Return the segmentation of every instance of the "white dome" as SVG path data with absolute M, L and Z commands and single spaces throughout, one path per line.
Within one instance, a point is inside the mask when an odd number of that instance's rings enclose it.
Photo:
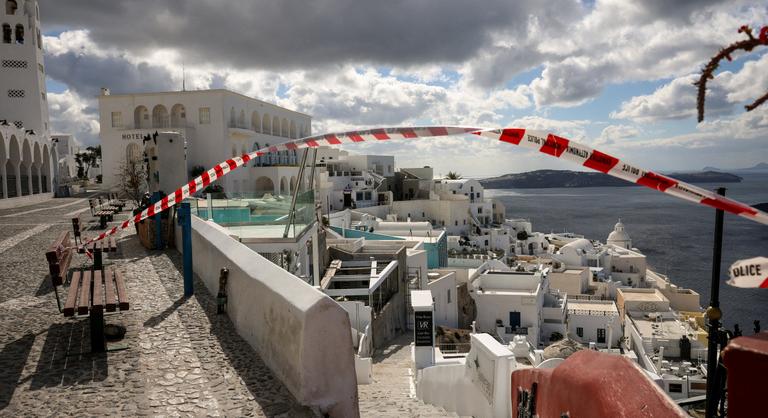
M 613 231 L 609 235 L 607 241 L 608 244 L 617 243 L 626 243 L 631 241 L 630 237 L 624 228 L 624 224 L 619 220 L 615 225 Z
M 593 251 L 594 247 L 591 242 L 584 238 L 580 238 L 570 242 L 562 247 L 560 251 L 563 255 L 574 254 L 580 256 L 588 253 Z

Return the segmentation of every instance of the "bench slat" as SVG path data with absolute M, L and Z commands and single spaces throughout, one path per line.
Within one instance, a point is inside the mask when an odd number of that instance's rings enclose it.
M 113 272 L 111 268 L 106 268 L 104 276 L 105 282 L 105 292 L 106 302 L 105 306 L 107 312 L 112 312 L 116 311 L 116 307 L 115 288 Z
M 87 270 L 83 272 L 83 277 L 82 282 L 80 288 L 78 306 L 77 311 L 78 315 L 83 315 L 88 314 L 89 310 L 89 306 L 91 297 L 91 292 L 92 270 Z
M 104 282 L 102 272 L 99 270 L 94 270 L 93 275 L 93 300 L 91 308 L 91 313 L 97 312 L 95 313 L 103 312 L 104 306 Z
M 114 278 L 116 286 L 119 305 L 120 310 L 128 310 L 129 308 L 128 296 L 126 291 L 126 287 L 122 277 L 115 269 L 114 274 Z
M 78 294 L 78 290 L 82 277 L 82 271 L 75 271 L 73 274 L 72 280 L 68 291 L 63 311 L 64 316 L 72 316 L 74 315 L 77 296 Z

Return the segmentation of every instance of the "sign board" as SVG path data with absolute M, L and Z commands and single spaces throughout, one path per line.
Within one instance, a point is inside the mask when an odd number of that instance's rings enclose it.
M 415 346 L 434 346 L 433 321 L 433 313 L 430 311 L 414 311 L 414 329 L 415 337 L 414 335 Z

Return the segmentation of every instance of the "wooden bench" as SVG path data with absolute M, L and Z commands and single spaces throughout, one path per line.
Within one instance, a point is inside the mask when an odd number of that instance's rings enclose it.
M 100 258 L 102 251 L 107 253 L 111 252 L 113 253 L 117 252 L 118 248 L 116 240 L 114 236 L 110 236 L 101 240 L 93 242 L 88 246 L 90 250 L 94 255 L 95 258 L 97 254 Z M 78 253 L 85 253 L 85 247 L 78 247 Z
M 106 342 L 104 332 L 104 312 L 129 311 L 129 300 L 124 280 L 118 272 L 109 267 L 103 269 L 94 267 L 93 269 L 74 271 L 62 312 L 65 317 L 84 316 L 89 316 L 91 335 L 91 349 L 95 352 L 102 352 L 106 350 Z
M 97 213 L 100 212 L 111 212 L 112 215 L 119 210 L 115 207 L 110 206 L 102 203 L 100 197 L 98 201 L 94 199 L 89 199 L 89 204 L 92 217 L 93 216 L 98 216 Z
M 73 229 L 73 235 L 74 243 L 77 244 L 78 242 L 82 243 L 82 239 L 81 235 L 82 229 L 79 216 L 78 216 L 71 218 Z
M 61 285 L 66 281 L 73 254 L 68 231 L 63 231 L 48 249 L 45 255 L 49 268 L 49 276 L 55 291 L 57 286 Z M 59 297 L 58 292 L 55 292 L 58 306 L 61 310 L 61 303 Z
M 113 218 L 114 212 L 110 210 L 99 210 L 93 215 L 99 217 L 99 222 L 100 228 L 105 229 L 106 229 L 107 225 L 107 222 L 112 220 Z

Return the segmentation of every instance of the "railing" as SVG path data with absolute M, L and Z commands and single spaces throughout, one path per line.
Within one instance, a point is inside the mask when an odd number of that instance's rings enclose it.
M 290 217 L 291 203 L 291 196 L 283 195 L 273 195 L 267 192 L 258 193 L 240 193 L 236 194 L 214 193 L 206 194 L 204 199 L 189 199 L 192 207 L 192 213 L 205 220 L 211 219 L 218 224 L 227 227 L 240 227 L 266 225 L 286 225 Z M 305 226 L 310 224 L 315 220 L 314 203 L 314 190 L 298 193 L 295 209 L 295 213 L 289 233 L 291 237 L 302 232 Z M 210 207 L 207 199 L 210 194 Z

